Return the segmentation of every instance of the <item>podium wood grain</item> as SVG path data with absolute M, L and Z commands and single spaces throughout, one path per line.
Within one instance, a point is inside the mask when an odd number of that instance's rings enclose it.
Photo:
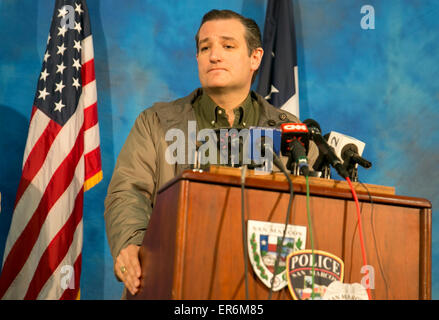
M 225 173 L 217 172 L 195 172 L 187 171 L 170 182 L 160 190 L 140 252 L 142 268 L 141 291 L 135 296 L 128 295 L 128 299 L 245 299 L 244 268 L 241 223 L 241 194 L 239 169 Z M 371 292 L 374 299 L 431 299 L 431 205 L 429 200 L 395 195 L 392 188 L 375 186 L 367 185 L 372 199 L 361 185 L 355 184 L 360 202 L 362 221 L 368 264 L 374 268 L 374 288 Z M 361 282 L 363 275 L 361 271 L 362 261 L 355 205 L 349 190 L 339 185 L 344 181 L 335 182 L 314 178 L 311 182 L 310 208 L 312 217 L 315 249 L 327 251 L 340 257 L 345 263 L 344 283 Z M 245 213 L 246 219 L 284 223 L 289 198 L 288 183 L 279 176 L 275 178 L 250 176 L 246 179 L 245 200 Z M 290 224 L 307 226 L 306 188 L 302 177 L 294 177 L 294 196 Z M 249 294 L 251 299 L 268 299 L 268 288 L 257 278 L 249 262 L 247 271 L 249 278 Z M 292 299 L 287 287 L 273 294 L 273 300 Z M 310 248 L 309 229 L 306 248 Z

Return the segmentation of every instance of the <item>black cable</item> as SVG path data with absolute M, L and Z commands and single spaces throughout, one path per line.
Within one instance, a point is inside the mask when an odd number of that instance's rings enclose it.
M 242 236 L 244 255 L 244 266 L 245 288 L 245 292 L 246 300 L 250 299 L 249 298 L 248 277 L 248 257 L 247 238 L 244 209 L 245 209 L 244 202 L 244 194 L 245 182 L 246 170 L 247 168 L 245 164 L 241 169 L 241 216 L 242 232 Z
M 276 254 L 277 256 L 275 261 L 274 272 L 272 279 L 269 293 L 268 300 L 271 300 L 276 274 L 279 263 L 280 257 L 280 253 L 283 248 L 283 246 L 290 217 L 293 198 L 294 197 L 293 190 L 293 186 L 292 181 L 285 167 L 280 159 L 277 154 L 273 152 L 273 161 L 279 169 L 283 172 L 286 177 L 289 184 L 290 191 L 290 195 L 288 205 L 285 224 L 284 230 L 281 242 L 281 244 L 277 246 L 277 250 Z
M 388 298 L 388 286 L 386 278 L 384 272 L 382 268 L 381 261 L 378 250 L 375 232 L 374 223 L 374 203 L 372 199 L 372 197 L 369 191 L 369 190 L 365 184 L 359 180 L 357 181 L 365 188 L 369 198 L 369 200 L 371 204 L 371 218 L 370 216 L 371 221 L 372 233 L 372 237 L 374 242 L 375 250 L 377 256 L 378 264 L 380 271 L 382 277 L 384 281 L 386 294 L 386 298 Z

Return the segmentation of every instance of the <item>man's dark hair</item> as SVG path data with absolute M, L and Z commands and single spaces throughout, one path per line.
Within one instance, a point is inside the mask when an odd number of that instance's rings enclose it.
M 236 19 L 240 21 L 243 25 L 245 29 L 245 39 L 247 44 L 249 55 L 258 47 L 262 47 L 261 34 L 260 30 L 258 26 L 254 20 L 245 17 L 233 11 L 229 10 L 220 10 L 214 9 L 205 14 L 202 19 L 200 26 L 195 37 L 197 54 L 199 50 L 199 32 L 203 24 L 208 21 L 217 20 Z

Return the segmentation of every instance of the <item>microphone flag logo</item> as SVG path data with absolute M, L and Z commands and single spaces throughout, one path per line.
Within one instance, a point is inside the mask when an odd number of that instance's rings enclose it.
M 285 224 L 259 221 L 253 220 L 248 220 L 248 231 L 247 233 L 249 253 L 249 259 L 252 265 L 254 271 L 260 280 L 269 288 L 271 287 L 271 282 L 274 275 L 274 270 L 277 253 L 277 247 L 281 244 L 283 233 L 285 228 Z M 289 254 L 298 250 L 303 250 L 305 247 L 307 228 L 303 226 L 288 225 L 283 247 L 280 253 L 280 258 L 273 287 L 273 291 L 278 291 L 287 286 L 286 259 Z

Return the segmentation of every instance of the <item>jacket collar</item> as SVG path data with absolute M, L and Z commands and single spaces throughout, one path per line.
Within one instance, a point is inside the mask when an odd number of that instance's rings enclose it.
M 198 88 L 187 96 L 168 103 L 161 103 L 157 105 L 156 111 L 165 133 L 169 128 L 177 128 L 183 130 L 183 133 L 187 131 L 188 121 L 196 121 L 196 117 L 192 104 L 203 92 L 201 88 Z M 260 95 L 253 91 L 251 92 L 252 97 L 257 100 L 261 107 L 258 126 L 265 127 L 279 127 L 281 123 L 292 122 L 299 123 L 300 122 L 298 118 L 286 111 L 276 108 L 270 104 Z

